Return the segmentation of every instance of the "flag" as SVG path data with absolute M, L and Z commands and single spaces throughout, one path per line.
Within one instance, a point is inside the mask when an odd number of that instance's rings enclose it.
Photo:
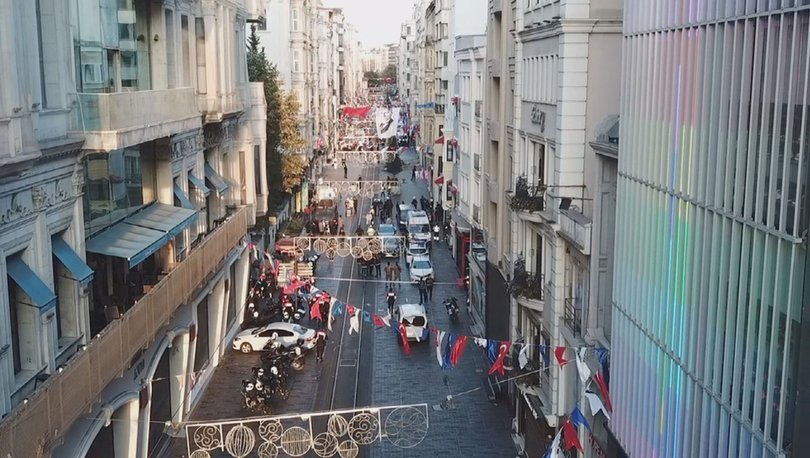
M 555 436 L 551 444 L 544 454 L 543 458 L 563 458 L 562 451 L 560 445 L 561 440 L 562 430 L 559 430 Z
M 546 368 L 550 366 L 550 362 L 549 347 L 546 345 L 539 345 L 539 349 L 540 353 L 542 356 L 544 364 L 544 368 Z
M 570 415 L 570 420 L 574 425 L 578 427 L 583 426 L 590 432 L 592 432 L 591 428 L 589 424 L 581 411 L 578 407 L 575 407 Z
M 364 322 L 369 323 L 373 322 L 372 321 L 371 315 L 370 312 L 367 311 L 363 311 L 363 316 Z
M 558 362 L 561 367 L 566 365 L 569 361 L 565 359 L 564 353 L 565 354 L 566 347 L 559 346 L 555 348 L 555 355 Z
M 443 365 L 444 358 L 442 354 L 442 343 L 445 333 L 446 332 L 437 330 L 435 342 L 436 352 L 437 359 L 440 367 L 444 366 Z
M 380 318 L 385 325 L 387 326 L 391 326 L 390 322 L 391 318 L 391 314 L 387 314 L 381 317 Z
M 320 312 L 320 303 L 324 300 L 322 296 L 316 299 L 312 304 L 310 308 L 310 315 L 311 319 L 315 319 L 319 320 L 319 321 L 323 319 Z
M 387 326 L 386 324 L 381 318 L 378 314 L 374 314 L 373 317 L 373 324 L 379 328 L 382 327 Z
M 339 317 L 343 316 L 344 312 L 344 305 L 342 302 L 335 300 L 332 307 L 333 308 L 332 315 L 336 317 Z
M 608 420 L 610 420 L 610 416 L 607 410 L 599 397 L 594 393 L 590 391 L 586 391 L 584 394 L 589 403 L 592 415 L 596 416 L 598 412 L 602 411 L 602 412 Z
M 480 347 L 485 348 L 487 348 L 488 342 L 486 339 L 476 337 L 475 339 L 474 337 L 474 343 Z
M 359 333 L 359 328 L 360 324 L 359 317 L 359 313 L 354 313 L 350 312 L 350 325 L 349 334 L 352 334 L 352 331 Z
M 456 339 L 455 343 L 451 352 L 451 363 L 453 367 L 456 367 L 458 363 L 466 345 L 467 340 L 467 336 L 461 335 Z
M 580 451 L 585 452 L 579 440 L 576 429 L 572 423 L 570 419 L 569 419 L 564 422 L 562 429 L 563 433 L 563 440 L 564 444 L 563 447 L 565 450 L 570 450 L 571 448 L 575 448 Z
M 356 309 L 353 305 L 347 304 L 347 313 L 350 315 L 354 315 L 356 310 Z
M 604 370 L 604 366 L 606 366 L 608 362 L 608 351 L 605 347 L 600 347 L 595 349 L 596 354 L 599 362 L 602 367 L 602 370 Z
M 406 327 L 401 322 L 399 325 L 399 332 L 401 339 L 404 352 L 405 352 L 406 356 L 410 356 L 410 347 L 407 336 L 407 332 Z
M 502 341 L 499 346 L 498 349 L 499 352 L 497 358 L 490 369 L 487 375 L 491 375 L 497 371 L 502 377 L 505 374 L 504 361 L 506 357 L 511 346 L 511 342 L 506 341 Z
M 587 382 L 591 375 L 591 371 L 587 364 L 585 360 L 587 349 L 587 347 L 580 347 L 576 352 L 576 363 L 579 375 L 581 380 L 583 384 L 587 383 Z
M 604 398 L 607 409 L 612 412 L 612 404 L 609 393 L 608 388 L 601 370 L 594 375 L 594 379 L 598 385 L 603 398 Z
M 445 347 L 443 354 L 442 369 L 452 369 L 451 358 L 452 350 L 457 339 L 456 335 L 452 333 L 448 333 L 447 335 Z
M 518 357 L 519 365 L 520 369 L 524 369 L 525 367 L 528 363 L 529 358 L 528 357 L 528 352 L 529 346 L 524 344 L 520 351 Z
M 498 350 L 499 346 L 498 341 L 494 340 L 487 340 L 487 356 L 491 365 L 497 360 L 498 354 Z

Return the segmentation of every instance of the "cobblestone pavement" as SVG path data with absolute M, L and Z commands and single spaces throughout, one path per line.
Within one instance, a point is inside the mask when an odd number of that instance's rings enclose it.
M 422 443 L 411 449 L 400 449 L 385 441 L 372 445 L 370 457 L 419 457 L 430 456 L 504 458 L 517 456 L 511 437 L 511 422 L 506 405 L 495 405 L 489 401 L 484 385 L 489 364 L 484 358 L 484 353 L 470 339 L 456 370 L 443 370 L 439 367 L 433 342 L 411 343 L 411 356 L 405 356 L 395 334 L 386 328 L 374 331 L 372 388 L 374 405 L 427 403 L 430 409 L 428 434 Z M 466 311 L 466 291 L 456 285 L 459 274 L 447 244 L 434 242 L 431 257 L 437 282 L 428 309 L 429 326 L 470 336 L 470 321 Z M 410 181 L 411 168 L 418 160 L 412 149 L 402 157 L 407 165 L 399 177 L 407 179 L 402 188 L 402 200 L 409 202 L 412 196 L 428 195 L 427 183 L 422 180 Z M 450 296 L 455 296 L 462 309 L 458 323 L 451 323 L 441 300 Z M 418 303 L 419 295 L 417 288 L 411 285 L 401 285 L 397 303 Z M 386 313 L 385 288 L 377 288 L 377 313 Z M 453 408 L 446 410 L 433 410 L 449 395 L 456 395 Z M 401 277 L 407 278 L 407 269 Z

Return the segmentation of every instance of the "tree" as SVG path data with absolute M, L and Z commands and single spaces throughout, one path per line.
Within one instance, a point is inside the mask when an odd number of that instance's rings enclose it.
M 297 154 L 285 153 L 281 155 L 281 169 L 282 181 L 281 186 L 282 190 L 289 193 L 297 186 L 300 184 L 303 178 L 303 173 L 306 167 L 306 161 L 303 155 Z
M 391 78 L 395 81 L 396 81 L 397 75 L 397 69 L 396 65 L 392 64 L 390 64 L 386 66 L 386 67 L 381 73 L 380 77 L 384 79 L 387 78 Z
M 301 133 L 299 126 L 300 103 L 297 96 L 293 91 L 283 94 L 281 108 L 280 131 L 280 141 L 282 150 L 286 154 L 302 152 L 306 146 L 306 142 Z

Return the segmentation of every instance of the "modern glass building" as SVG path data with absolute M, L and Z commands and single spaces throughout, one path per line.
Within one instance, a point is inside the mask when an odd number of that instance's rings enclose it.
M 622 97 L 613 324 L 611 391 L 615 407 L 610 427 L 630 457 L 735 457 L 808 456 L 799 413 L 807 410 L 808 333 L 810 327 L 802 321 L 809 303 L 804 284 L 807 271 L 809 100 L 810 0 L 625 0 Z

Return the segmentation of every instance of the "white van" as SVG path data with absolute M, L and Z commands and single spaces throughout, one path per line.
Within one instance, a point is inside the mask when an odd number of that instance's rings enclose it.
M 411 240 L 427 242 L 431 240 L 431 228 L 429 219 L 425 211 L 411 211 L 409 215 L 408 224 L 408 233 Z
M 409 341 L 429 341 L 430 335 L 426 313 L 424 306 L 419 304 L 400 304 L 396 310 L 398 322 L 405 326 L 406 336 Z

